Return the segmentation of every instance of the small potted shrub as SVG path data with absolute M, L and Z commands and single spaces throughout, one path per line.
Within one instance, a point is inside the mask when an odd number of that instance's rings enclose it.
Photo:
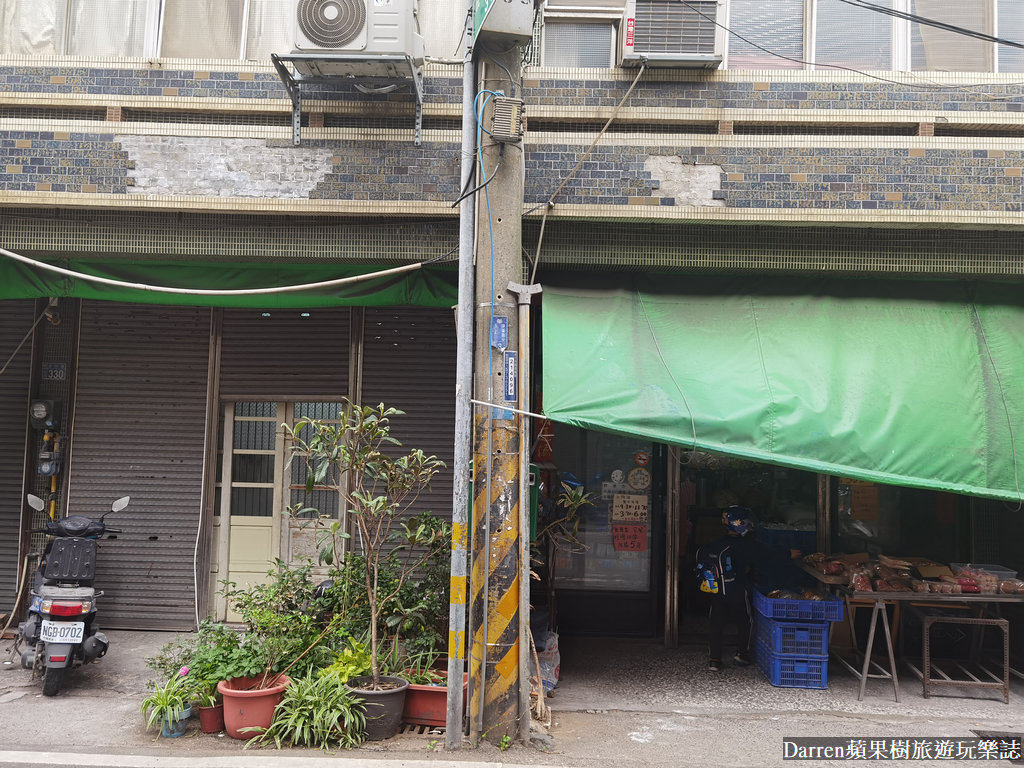
M 187 719 L 191 716 L 191 707 L 189 701 L 192 693 L 187 680 L 188 668 L 182 667 L 179 673 L 170 677 L 163 685 L 155 686 L 153 691 L 142 702 L 141 709 L 147 728 L 159 727 L 161 736 L 171 738 L 180 737 L 185 733 Z
M 359 553 L 354 553 L 361 567 L 357 576 L 359 586 L 347 585 L 362 591 L 368 616 L 371 674 L 347 682 L 366 702 L 367 739 L 376 740 L 391 738 L 399 728 L 408 682 L 401 677 L 382 674 L 386 654 L 382 647 L 381 629 L 390 608 L 406 584 L 431 553 L 442 534 L 438 530 L 408 517 L 414 503 L 444 465 L 438 458 L 417 449 L 402 454 L 399 441 L 391 436 L 391 418 L 403 413 L 382 403 L 375 407 L 363 406 L 347 401 L 337 423 L 305 418 L 291 427 L 286 424 L 292 458 L 307 463 L 306 492 L 326 487 L 336 491 L 358 534 Z M 341 562 L 342 544 L 349 536 L 338 521 L 331 521 L 318 537 L 320 562 L 330 565 Z M 385 577 L 389 562 L 398 564 L 390 579 Z M 394 560 L 395 551 L 408 555 Z
M 200 730 L 204 733 L 218 733 L 224 730 L 224 710 L 222 698 L 217 689 L 219 680 L 202 679 L 194 688 L 200 723 Z

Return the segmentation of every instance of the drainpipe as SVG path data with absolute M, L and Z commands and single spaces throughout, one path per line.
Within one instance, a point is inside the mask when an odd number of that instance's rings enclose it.
M 524 743 L 529 740 L 531 721 L 529 661 L 531 644 L 529 634 L 531 630 L 530 613 L 530 542 L 530 494 L 529 479 L 530 439 L 529 418 L 526 414 L 530 405 L 530 306 L 532 298 L 542 290 L 540 285 L 521 285 L 510 281 L 507 288 L 518 295 L 518 342 L 519 358 L 517 374 L 518 378 L 519 407 L 523 413 L 519 414 L 519 495 L 520 499 L 519 636 L 519 737 Z M 537 695 L 543 696 L 543 685 Z
M 465 664 L 468 580 L 468 525 L 472 406 L 474 318 L 474 292 L 475 195 L 466 195 L 460 203 L 458 302 L 456 309 L 456 329 L 457 339 L 455 409 L 454 480 L 452 528 L 447 704 L 445 746 L 448 750 L 460 749 L 463 738 L 463 684 Z M 474 104 L 476 93 L 475 69 L 472 61 L 473 0 L 468 0 L 465 34 L 465 55 L 463 65 L 463 99 L 461 165 L 461 189 L 468 189 L 471 182 L 476 153 L 476 126 Z

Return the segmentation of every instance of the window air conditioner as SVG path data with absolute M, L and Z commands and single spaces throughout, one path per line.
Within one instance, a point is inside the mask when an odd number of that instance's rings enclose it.
M 724 23 L 723 0 L 626 0 L 620 35 L 622 42 L 621 62 L 623 66 L 637 66 L 645 59 L 648 66 L 661 67 L 704 68 L 712 69 L 719 67 L 722 61 L 725 42 L 725 30 L 717 24 Z
M 295 67 L 306 75 L 387 76 L 392 73 L 387 61 L 404 58 L 417 67 L 422 66 L 424 54 L 423 40 L 418 31 L 416 0 L 295 0 L 294 54 L 315 54 L 322 59 L 295 60 Z M 374 58 L 380 60 L 375 66 Z

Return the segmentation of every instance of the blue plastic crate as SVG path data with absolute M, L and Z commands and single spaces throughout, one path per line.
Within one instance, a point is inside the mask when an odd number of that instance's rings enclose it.
M 756 620 L 757 638 L 764 643 L 770 652 L 777 655 L 808 657 L 828 656 L 829 622 L 776 621 L 764 616 L 758 616 Z
M 842 601 L 830 595 L 823 600 L 783 599 L 769 598 L 760 591 L 755 589 L 753 593 L 755 610 L 763 616 L 775 619 L 809 621 L 842 621 L 844 613 Z
M 771 653 L 763 642 L 755 639 L 754 656 L 757 666 L 772 685 L 778 687 L 817 689 L 828 689 L 828 657 L 818 658 L 803 658 L 792 656 L 779 656 Z
M 811 531 L 791 529 L 778 529 L 757 527 L 754 532 L 757 539 L 763 546 L 787 550 L 798 549 L 805 555 L 817 551 L 817 531 Z

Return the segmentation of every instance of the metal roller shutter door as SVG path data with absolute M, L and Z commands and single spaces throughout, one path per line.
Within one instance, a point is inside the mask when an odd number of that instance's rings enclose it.
M 210 318 L 209 308 L 143 306 L 117 303 L 83 302 L 77 394 L 71 456 L 69 501 L 71 512 L 92 515 L 106 511 L 113 499 L 127 494 L 133 498 L 127 510 L 107 520 L 124 531 L 116 539 L 103 541 L 98 555 L 96 586 L 106 592 L 101 605 L 101 625 L 114 628 L 184 630 L 194 626 L 195 598 L 193 563 L 202 496 Z
M 407 413 L 395 420 L 393 434 L 406 450 L 419 448 L 445 462 L 446 468 L 433 482 L 431 491 L 420 497 L 414 512 L 429 511 L 450 521 L 453 492 L 456 336 L 453 312 L 448 309 L 404 308 L 367 308 L 365 315 L 362 383 L 364 404 L 373 405 L 382 402 Z
M 19 558 L 19 539 L 20 515 L 23 505 L 22 499 L 24 456 L 26 440 L 30 369 L 32 344 L 30 340 L 25 343 L 0 377 L 0 613 L 9 612 L 14 604 L 20 567 Z M 32 326 L 34 306 L 32 301 L 0 301 L 0 368 L 4 365 Z
M 306 396 L 340 396 L 348 391 L 350 311 L 346 308 L 324 308 L 305 311 L 289 309 L 281 310 L 225 309 L 222 320 L 220 386 L 223 399 L 289 399 Z

